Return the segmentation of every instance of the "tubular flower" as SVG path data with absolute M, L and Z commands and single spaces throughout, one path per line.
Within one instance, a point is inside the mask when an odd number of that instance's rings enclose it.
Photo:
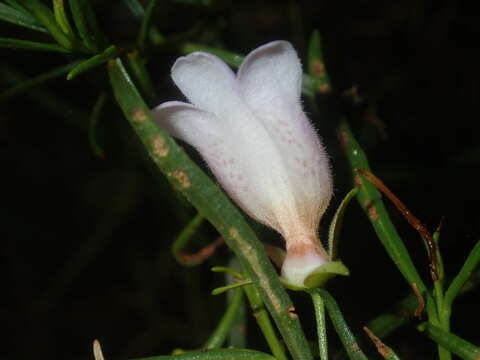
M 252 218 L 278 231 L 286 241 L 287 256 L 282 266 L 282 275 L 288 283 L 298 286 L 303 286 L 305 278 L 314 270 L 330 261 L 329 257 L 320 242 L 317 233 L 320 220 L 330 201 L 332 193 L 332 183 L 327 155 L 309 120 L 302 110 L 301 99 L 302 68 L 298 56 L 290 43 L 285 41 L 274 41 L 255 49 L 245 58 L 236 75 L 221 59 L 208 53 L 195 52 L 177 60 L 170 71 L 173 81 L 191 103 L 172 101 L 157 106 L 152 112 L 159 125 L 176 137 L 190 144 L 198 150 L 221 185 L 233 200 Z

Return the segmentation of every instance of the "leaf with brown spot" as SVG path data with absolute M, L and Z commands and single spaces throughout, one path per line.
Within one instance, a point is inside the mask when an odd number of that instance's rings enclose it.
M 167 156 L 170 150 L 168 146 L 166 144 L 165 139 L 162 135 L 158 135 L 153 138 L 152 145 L 154 154 L 159 157 L 163 157 Z
M 172 171 L 171 176 L 173 177 L 178 181 L 183 188 L 189 188 L 191 185 L 190 179 L 185 171 L 179 169 Z
M 437 257 L 437 252 L 436 245 L 431 234 L 423 223 L 416 217 L 412 213 L 400 199 L 377 177 L 369 171 L 364 169 L 356 168 L 355 171 L 363 176 L 388 198 L 397 208 L 411 226 L 420 234 L 426 245 L 430 261 L 430 271 L 432 278 L 434 281 L 438 280 Z
M 136 123 L 141 123 L 145 122 L 146 118 L 146 116 L 144 110 L 141 108 L 135 108 L 134 110 L 133 108 L 132 115 L 133 121 L 138 122 Z

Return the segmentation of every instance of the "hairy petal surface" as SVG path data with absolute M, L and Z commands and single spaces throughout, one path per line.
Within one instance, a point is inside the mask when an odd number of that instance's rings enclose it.
M 288 228 L 295 217 L 290 205 L 295 201 L 292 197 L 287 170 L 274 144 L 261 123 L 252 121 L 242 121 L 243 116 L 253 117 L 246 107 L 239 108 L 235 113 L 236 121 L 225 121 L 214 114 L 200 109 L 188 103 L 174 101 L 164 103 L 151 111 L 160 126 L 167 130 L 171 134 L 195 147 L 200 153 L 222 186 L 232 198 L 253 218 L 281 232 L 283 228 Z
M 172 101 L 163 103 L 152 110 L 152 114 L 159 125 L 173 136 L 182 140 L 195 147 L 198 151 L 202 153 L 209 150 L 214 142 L 223 136 L 220 132 L 220 119 L 213 114 L 198 108 L 188 103 L 176 101 Z
M 231 69 L 220 59 L 214 55 L 202 52 L 194 52 L 185 57 L 180 57 L 174 64 L 171 72 L 172 78 L 177 86 L 191 103 L 202 109 L 222 117 L 241 106 L 242 100 L 241 100 L 235 75 Z
M 301 217 L 307 227 L 316 229 L 322 215 L 329 203 L 332 191 L 332 185 L 327 156 L 319 139 L 309 120 L 303 112 L 300 100 L 302 76 L 301 64 L 293 47 L 287 41 L 274 41 L 258 48 L 249 54 L 239 69 L 238 76 L 240 91 L 243 97 L 258 119 L 262 122 L 274 141 L 289 171 L 292 191 L 296 200 L 296 206 Z

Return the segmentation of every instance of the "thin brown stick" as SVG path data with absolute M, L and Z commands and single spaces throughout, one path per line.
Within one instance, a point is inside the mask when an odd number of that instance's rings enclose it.
M 372 341 L 376 347 L 380 355 L 386 359 L 390 357 L 392 355 L 393 351 L 393 350 L 382 342 L 379 337 L 378 337 L 366 326 L 364 326 L 363 329 Z
M 415 317 L 416 317 L 420 318 L 425 309 L 425 302 L 423 297 L 419 290 L 417 285 L 414 282 L 411 286 L 416 296 L 418 303 L 417 307 L 414 313 Z
M 393 203 L 411 226 L 420 234 L 426 245 L 430 262 L 429 266 L 431 275 L 434 281 L 438 281 L 437 256 L 437 252 L 436 245 L 431 234 L 423 223 L 416 217 L 412 213 L 400 199 L 377 177 L 369 171 L 364 169 L 356 168 L 355 171 L 359 173 L 375 186 L 380 191 Z
M 192 254 L 181 252 L 178 254 L 182 261 L 182 263 L 192 265 L 201 263 L 213 255 L 218 247 L 224 243 L 224 240 L 221 236 L 214 241 L 197 252 Z

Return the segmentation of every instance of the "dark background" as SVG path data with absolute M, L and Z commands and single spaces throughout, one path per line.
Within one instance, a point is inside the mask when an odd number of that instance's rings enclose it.
M 1 188 L 0 199 L 1 248 L 0 278 L 3 286 L 0 315 L 3 359 L 91 359 L 91 340 L 99 338 L 108 360 L 167 354 L 177 347 L 189 349 L 201 347 L 223 312 L 224 296 L 210 297 L 209 290 L 223 283 L 222 275 L 209 272 L 210 266 L 225 264 L 231 253 L 223 247 L 201 267 L 187 268 L 176 263 L 169 251 L 172 241 L 195 212 L 157 172 L 110 96 L 95 133 L 105 157 L 96 156 L 89 139 L 90 112 L 101 91 L 110 89 L 103 67 L 68 82 L 62 77 L 0 103 Z M 328 147 L 335 179 L 335 198 L 324 220 L 325 229 L 333 210 L 351 186 L 348 167 L 338 145 L 335 133 L 339 112 L 348 114 L 354 131 L 368 155 L 374 172 L 433 230 L 445 215 L 441 244 L 448 277 L 454 275 L 479 237 L 478 186 L 480 155 L 479 132 L 479 6 L 473 1 L 269 1 L 215 1 L 212 7 L 162 0 L 153 22 L 164 36 L 181 34 L 181 38 L 244 53 L 271 40 L 286 39 L 294 44 L 305 64 L 308 39 L 313 29 L 319 29 L 324 37 L 327 65 L 336 93 L 317 99 L 322 114 L 315 113 L 307 101 L 305 106 Z M 353 275 L 333 281 L 330 288 L 351 327 L 358 332 L 369 320 L 409 293 L 409 288 L 384 251 L 357 203 L 349 208 L 345 222 L 340 254 Z M 28 78 L 72 61 L 76 57 L 2 49 L 0 53 L 0 92 Z M 118 44 L 135 40 L 139 25 L 121 1 L 93 1 L 93 5 L 111 42 Z M 180 98 L 169 77 L 169 68 L 179 53 L 172 45 L 150 49 L 148 67 L 161 101 Z M 385 340 L 405 359 L 436 359 L 435 346 L 416 330 L 414 321 Z M 479 344 L 478 319 L 479 289 L 475 289 L 455 302 L 452 331 L 474 343 Z M 426 254 L 419 238 L 390 204 L 386 205 L 424 279 L 428 281 Z M 312 312 L 308 297 L 293 295 L 309 338 L 314 339 Z M 0 36 L 46 41 L 47 36 L 1 23 Z M 189 250 L 198 250 L 219 235 L 208 225 L 204 225 Z M 353 107 L 338 95 L 355 85 L 365 102 Z M 254 322 L 249 316 L 250 346 L 266 349 Z M 262 237 L 278 243 L 278 236 L 255 224 Z M 374 355 L 372 345 L 363 346 Z

